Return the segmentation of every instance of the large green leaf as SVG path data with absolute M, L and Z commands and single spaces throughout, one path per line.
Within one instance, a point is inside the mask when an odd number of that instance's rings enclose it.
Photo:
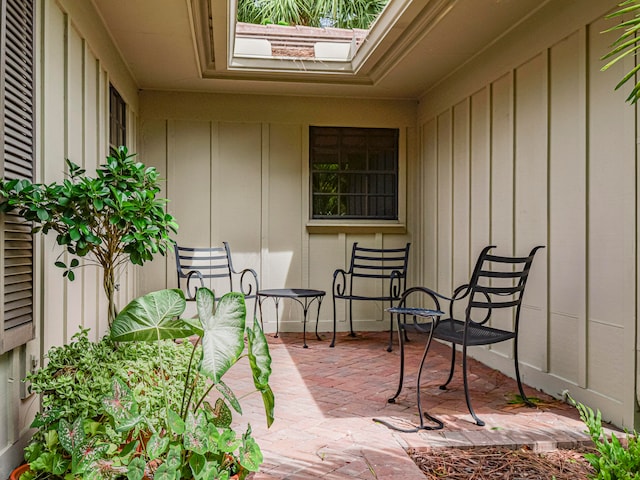
M 189 459 L 189 465 L 193 474 L 193 478 L 196 480 L 208 480 L 212 478 L 218 478 L 216 475 L 217 469 L 216 468 L 217 464 L 214 460 L 210 460 L 201 455 L 192 452 Z
M 186 303 L 184 293 L 178 289 L 167 289 L 149 293 L 134 300 L 125 307 L 116 318 L 111 327 L 111 338 L 115 341 L 121 342 L 128 341 L 156 341 L 162 339 L 168 339 L 183 338 L 193 333 L 192 327 L 183 321 L 175 319 L 185 311 Z
M 98 445 L 89 445 L 85 447 L 79 456 L 72 455 L 72 464 L 76 464 L 76 467 L 72 469 L 74 473 L 79 474 L 81 478 L 91 479 L 90 474 L 94 472 L 99 473 L 99 470 L 96 466 L 96 461 L 104 457 L 109 447 L 107 444 L 100 444 Z M 101 475 L 94 477 L 95 478 L 103 478 Z
M 199 319 L 200 318 L 186 318 L 181 320 L 186 324 L 189 325 L 192 330 L 192 334 L 197 336 L 201 338 L 204 334 L 204 330 L 202 329 L 202 325 Z
M 267 426 L 270 427 L 274 421 L 275 409 L 275 400 L 273 392 L 268 384 L 267 386 L 260 390 L 262 396 L 267 422 Z
M 178 473 L 177 469 L 169 466 L 165 462 L 158 467 L 154 473 L 154 480 L 174 480 L 179 477 L 177 477 L 177 473 Z
M 250 436 L 243 436 L 243 444 L 239 451 L 239 463 L 246 469 L 253 472 L 257 472 L 263 460 L 263 455 L 256 441 Z
M 233 392 L 229 386 L 224 383 L 221 379 L 215 386 L 218 391 L 223 395 L 236 412 L 242 415 L 242 409 L 238 399 Z
M 144 477 L 144 472 L 146 465 L 144 460 L 140 457 L 136 457 L 128 464 L 127 475 L 127 480 L 142 480 Z
M 269 378 L 272 371 L 271 366 L 271 359 L 267 341 L 265 336 L 258 322 L 254 322 L 252 329 L 247 328 L 248 347 L 248 353 L 255 386 L 259 390 L 268 384 Z
M 214 383 L 218 383 L 224 374 L 238 359 L 244 349 L 244 335 L 246 312 L 244 297 L 241 293 L 233 292 L 227 293 L 220 299 L 215 314 L 208 309 L 214 305 L 214 296 L 212 292 L 204 287 L 197 290 L 196 299 L 198 312 L 204 331 L 203 341 L 202 339 L 203 357 L 201 367 L 201 372 L 212 379 Z
M 146 449 L 149 459 L 153 460 L 160 457 L 168 449 L 170 440 L 167 436 L 163 436 L 158 433 L 154 433 L 147 442 Z
M 271 426 L 274 420 L 274 395 L 268 383 L 271 372 L 271 359 L 266 338 L 258 322 L 254 322 L 253 329 L 247 328 L 247 334 L 249 349 L 248 355 L 253 376 L 254 385 L 262 394 L 267 422 L 267 426 Z
M 197 415 L 190 412 L 188 412 L 185 424 L 186 424 L 186 430 L 183 436 L 183 443 L 184 449 L 194 452 L 201 455 L 205 455 L 210 451 L 209 444 L 211 440 L 207 434 L 207 422 L 205 413 L 201 410 Z
M 72 424 L 64 419 L 61 419 L 58 429 L 58 435 L 60 443 L 65 450 L 73 456 L 79 456 L 86 443 L 86 436 L 83 429 L 83 419 L 79 416 Z
M 184 433 L 185 429 L 185 423 L 178 413 L 171 409 L 168 409 L 167 418 L 167 422 L 171 432 L 180 435 Z
M 209 402 L 204 402 L 203 405 L 205 409 L 211 416 L 211 421 L 216 427 L 221 428 L 230 428 L 232 421 L 232 413 L 225 401 L 221 398 L 217 398 L 215 403 L 215 407 L 212 407 Z

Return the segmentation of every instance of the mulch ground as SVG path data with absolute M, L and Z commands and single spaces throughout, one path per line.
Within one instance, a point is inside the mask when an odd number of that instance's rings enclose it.
M 444 478 L 452 480 L 517 480 L 521 479 L 562 480 L 586 480 L 593 477 L 594 471 L 582 454 L 591 450 L 583 449 L 579 450 L 561 449 L 545 452 L 535 452 L 526 448 L 515 450 L 502 447 L 482 447 L 469 449 L 441 448 L 426 450 L 410 450 L 409 454 L 429 480 L 439 480 Z

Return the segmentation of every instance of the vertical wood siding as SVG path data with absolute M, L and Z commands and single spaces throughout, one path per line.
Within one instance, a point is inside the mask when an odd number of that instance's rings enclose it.
M 82 166 L 91 174 L 107 155 L 108 115 L 107 90 L 112 80 L 128 103 L 130 126 L 135 127 L 137 120 L 137 92 L 123 65 L 114 61 L 118 56 L 106 32 L 99 27 L 100 21 L 89 2 L 45 0 L 36 4 L 37 36 L 37 130 L 36 181 L 45 182 L 61 181 L 64 177 L 65 157 Z M 106 302 L 103 298 L 101 273 L 94 265 L 78 270 L 74 283 L 62 279 L 62 270 L 53 265 L 60 252 L 53 236 L 36 236 L 36 339 L 25 346 L 27 353 L 16 350 L 0 356 L 0 381 L 3 386 L 0 400 L 0 478 L 7 478 L 11 468 L 23 460 L 22 448 L 28 437 L 28 428 L 39 405 L 36 395 L 20 400 L 20 372 L 32 354 L 39 358 L 52 346 L 67 343 L 80 327 L 89 328 L 91 337 L 96 340 L 106 333 Z M 118 299 L 120 306 L 133 297 L 134 281 L 132 268 L 122 275 Z M 130 133 L 129 150 L 136 151 L 135 128 Z M 117 81 L 111 77 L 115 71 Z
M 39 100 L 42 106 L 40 121 L 42 140 L 39 144 L 39 181 L 47 182 L 60 181 L 65 178 L 65 158 L 84 167 L 90 175 L 94 173 L 98 165 L 104 162 L 108 152 L 108 108 L 107 95 L 109 83 L 113 81 L 100 56 L 110 56 L 113 48 L 109 41 L 86 37 L 87 25 L 92 19 L 89 12 L 73 10 L 74 4 L 44 2 L 42 9 L 43 39 L 41 78 L 43 93 Z M 76 272 L 76 281 L 70 282 L 62 279 L 61 270 L 53 265 L 60 252 L 53 236 L 41 238 L 43 243 L 41 265 L 44 276 L 44 284 L 41 292 L 46 310 L 42 317 L 44 349 L 67 342 L 81 327 L 90 328 L 92 338 L 97 339 L 106 333 L 107 323 L 101 270 L 90 264 Z M 130 279 L 133 269 L 120 274 L 116 301 L 121 305 L 132 297 L 134 284 Z M 137 98 L 128 95 L 130 84 L 115 84 L 128 103 L 129 129 L 133 129 L 136 123 Z M 129 131 L 128 136 L 128 150 L 136 152 L 136 131 Z
M 431 190 L 437 177 L 437 210 L 425 208 L 424 223 L 436 229 L 436 242 L 426 239 L 426 248 L 436 248 L 437 263 L 425 256 L 420 270 L 436 267 L 436 286 L 445 291 L 465 278 L 482 246 L 496 244 L 498 253 L 525 254 L 535 245 L 546 245 L 535 260 L 523 305 L 520 350 L 525 382 L 560 397 L 566 389 L 573 397 L 601 410 L 615 423 L 634 428 L 635 345 L 637 281 L 637 203 L 635 109 L 624 103 L 625 92 L 614 92 L 615 83 L 631 65 L 621 65 L 603 74 L 600 59 L 614 38 L 601 33 L 610 24 L 602 19 L 604 10 L 587 24 L 576 25 L 555 43 L 543 45 L 536 54 L 521 58 L 516 47 L 536 38 L 536 26 L 525 26 L 503 43 L 513 47 L 500 64 L 511 62 L 512 67 L 482 84 L 473 80 L 485 78 L 487 70 L 505 52 L 499 45 L 445 83 L 425 95 L 419 114 L 422 137 L 422 189 Z M 477 357 L 513 376 L 512 349 L 508 344 L 474 351 Z M 495 318 L 496 325 L 512 322 L 512 318 Z M 450 105 L 442 104 L 441 98 L 451 98 Z M 434 201 L 423 194 L 422 202 Z
M 353 241 L 376 248 L 403 245 L 413 237 L 411 220 L 406 234 L 384 234 L 377 232 L 352 234 L 342 233 L 310 234 L 307 230 L 309 202 L 308 125 L 368 126 L 400 128 L 405 142 L 401 149 L 408 158 L 404 169 L 415 168 L 415 105 L 411 102 L 377 102 L 325 100 L 306 98 L 291 99 L 274 97 L 210 95 L 144 92 L 141 96 L 141 150 L 144 161 L 166 172 L 168 209 L 181 225 L 176 240 L 186 246 L 216 246 L 227 240 L 231 246 L 235 269 L 252 268 L 257 271 L 261 288 L 315 288 L 327 291 L 320 315 L 320 331 L 330 331 L 332 324 L 331 288 L 333 270 L 346 267 Z M 177 285 L 174 260 L 172 255 L 167 259 L 158 258 L 140 272 L 138 284 L 138 294 Z M 355 328 L 386 329 L 388 320 L 382 304 L 373 302 L 354 302 Z M 280 303 L 280 328 L 285 331 L 302 331 L 302 308 L 295 302 L 285 300 Z M 275 308 L 271 299 L 263 303 L 265 331 L 276 331 Z M 339 330 L 346 331 L 345 313 L 346 301 L 338 305 Z M 367 287 L 378 295 L 381 289 L 381 282 L 371 281 Z M 309 318 L 315 321 L 316 307 L 314 303 Z

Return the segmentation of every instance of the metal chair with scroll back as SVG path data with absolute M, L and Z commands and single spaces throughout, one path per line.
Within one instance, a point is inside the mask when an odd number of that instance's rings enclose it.
M 409 256 L 410 243 L 398 248 L 372 248 L 360 247 L 356 241 L 352 247 L 352 251 L 350 263 L 348 270 L 338 269 L 334 271 L 332 288 L 333 304 L 333 340 L 329 346 L 334 347 L 336 336 L 336 299 L 348 300 L 348 313 L 350 332 L 350 336 L 355 337 L 353 326 L 353 301 L 368 301 L 389 302 L 391 308 L 399 299 L 406 286 L 407 272 Z M 374 292 L 367 288 L 367 278 L 382 281 L 382 287 Z M 387 349 L 390 353 L 392 348 L 394 324 L 392 312 L 390 318 L 390 337 Z
M 534 247 L 527 256 L 522 257 L 500 256 L 489 253 L 495 246 L 487 246 L 480 253 L 469 282 L 456 288 L 450 298 L 425 287 L 415 287 L 406 291 L 399 303 L 399 307 L 405 307 L 408 295 L 425 294 L 431 301 L 422 301 L 423 306 L 428 303 L 428 309 L 395 308 L 398 326 L 401 355 L 401 368 L 398 390 L 388 402 L 393 403 L 402 390 L 404 373 L 404 341 L 406 332 L 427 333 L 428 337 L 420 370 L 420 374 L 433 338 L 451 343 L 452 352 L 449 376 L 440 389 L 444 390 L 453 378 L 457 345 L 462 346 L 462 362 L 464 389 L 467 408 L 478 426 L 486 425 L 476 414 L 472 406 L 469 390 L 467 355 L 467 348 L 475 346 L 489 345 L 514 339 L 513 353 L 518 389 L 524 403 L 533 406 L 524 391 L 520 376 L 518 354 L 518 339 L 522 302 L 526 284 L 535 254 L 542 246 Z M 490 322 L 497 310 L 511 310 L 513 314 L 512 320 L 500 323 L 500 328 Z M 446 314 L 441 311 L 440 304 L 441 299 L 450 304 Z M 430 319 L 421 324 L 416 323 L 416 310 L 418 315 Z M 463 315 L 457 316 L 453 308 L 462 313 L 461 309 L 457 308 L 458 302 L 464 309 Z M 441 428 L 442 423 L 425 413 L 425 417 L 438 423 Z M 505 323 L 511 323 L 512 328 L 505 327 Z M 407 316 L 413 317 L 413 321 L 407 321 Z
M 174 243 L 174 249 L 178 282 L 178 288 L 183 290 L 188 301 L 194 301 L 198 287 L 204 287 L 206 280 L 214 291 L 217 301 L 225 292 L 238 291 L 245 295 L 245 299 L 252 299 L 254 303 L 253 310 L 253 318 L 256 319 L 257 305 L 258 278 L 255 271 L 249 268 L 237 271 L 233 267 L 231 252 L 228 242 L 223 242 L 223 247 L 184 247 Z M 239 290 L 234 290 L 236 278 Z M 182 285 L 182 279 L 186 279 L 185 286 Z

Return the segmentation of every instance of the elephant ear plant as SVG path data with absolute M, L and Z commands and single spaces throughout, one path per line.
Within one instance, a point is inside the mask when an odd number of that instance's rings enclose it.
M 223 479 L 235 473 L 241 480 L 249 472 L 258 470 L 263 458 L 260 449 L 252 437 L 250 425 L 239 439 L 231 428 L 232 416 L 230 406 L 238 413 L 242 413 L 239 401 L 221 378 L 238 361 L 245 350 L 245 335 L 247 339 L 248 359 L 255 387 L 262 394 L 268 427 L 273 421 L 274 397 L 268 382 L 271 371 L 271 360 L 265 336 L 257 322 L 245 326 L 246 310 L 243 294 L 233 292 L 223 295 L 216 309 L 214 293 L 206 288 L 199 288 L 196 297 L 198 319 L 176 320 L 185 310 L 186 304 L 183 292 L 177 289 L 154 292 L 133 301 L 118 315 L 111 328 L 111 339 L 117 342 L 156 342 L 161 360 L 163 340 L 181 338 L 196 334 L 203 345 L 198 350 L 194 348 L 188 369 L 196 372 L 187 375 L 182 396 L 179 402 L 172 403 L 165 394 L 164 407 L 166 424 L 154 425 L 139 414 L 134 386 L 129 386 L 120 379 L 114 379 L 112 396 L 104 400 L 105 408 L 115 427 L 130 442 L 121 451 L 126 453 L 119 460 L 120 465 L 96 462 L 101 470 L 125 471 L 129 480 L 139 480 L 144 476 L 165 479 L 193 478 L 198 479 Z M 207 401 L 214 386 L 219 394 L 213 406 Z M 164 367 L 160 362 L 160 382 L 165 382 Z M 79 449 L 76 455 L 85 456 L 87 450 Z M 161 390 L 167 391 L 166 385 L 160 385 Z
M 160 480 L 245 478 L 249 472 L 257 471 L 264 458 L 249 426 L 244 433 L 238 434 L 232 429 L 232 409 L 241 414 L 240 401 L 222 379 L 226 372 L 246 354 L 254 385 L 262 395 L 268 427 L 273 421 L 274 397 L 268 382 L 271 372 L 271 360 L 266 339 L 257 321 L 245 325 L 246 309 L 243 295 L 232 292 L 222 297 L 216 307 L 213 293 L 205 288 L 199 288 L 196 299 L 199 318 L 184 320 L 178 319 L 187 306 L 181 290 L 165 290 L 154 292 L 134 300 L 121 311 L 112 325 L 110 335 L 98 344 L 90 344 L 84 330 L 70 345 L 54 349 L 50 364 L 31 377 L 34 387 L 43 394 L 43 411 L 31 425 L 38 430 L 24 453 L 31 470 L 21 476 L 22 480 L 50 479 L 155 479 Z M 191 341 L 174 341 L 189 336 Z
M 140 266 L 158 253 L 164 255 L 171 244 L 169 234 L 177 232 L 177 225 L 173 217 L 163 210 L 167 200 L 156 197 L 160 191 L 158 172 L 154 169 L 134 160 L 134 154 L 129 154 L 125 146 L 113 149 L 105 164 L 97 168 L 95 179 L 88 176 L 84 170 L 67 159 L 67 178 L 60 183 L 38 184 L 22 179 L 0 180 L 0 211 L 15 211 L 35 225 L 34 231 L 55 232 L 57 242 L 73 257 L 68 264 L 59 259 L 55 265 L 64 269 L 63 275 L 72 281 L 75 277 L 74 270 L 80 266 L 79 257 L 86 258 L 85 264 L 95 263 L 103 268 L 103 286 L 108 302 L 108 320 L 111 325 L 117 313 L 114 297 L 118 270 L 129 262 Z

